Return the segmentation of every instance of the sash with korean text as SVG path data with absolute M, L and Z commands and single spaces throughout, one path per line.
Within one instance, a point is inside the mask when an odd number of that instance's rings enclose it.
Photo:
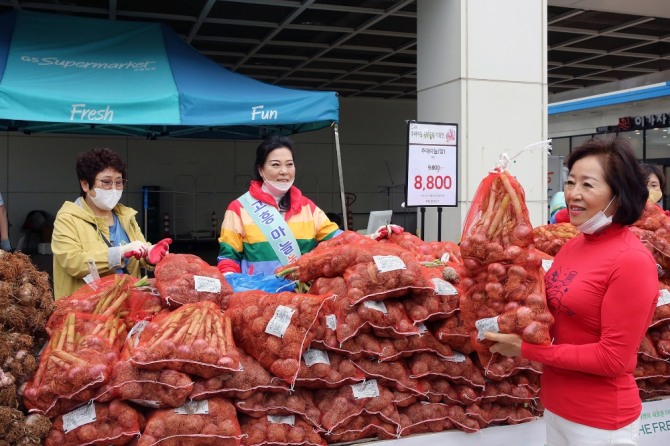
M 248 191 L 238 199 L 267 239 L 282 265 L 286 265 L 298 259 L 301 255 L 299 247 L 296 239 L 286 222 L 276 208 L 253 198 Z

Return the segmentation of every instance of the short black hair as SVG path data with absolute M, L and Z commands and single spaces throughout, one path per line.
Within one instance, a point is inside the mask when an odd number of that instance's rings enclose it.
M 110 149 L 106 148 L 96 148 L 89 151 L 80 153 L 76 160 L 76 170 L 78 181 L 83 180 L 87 181 L 89 187 L 93 187 L 97 174 L 108 168 L 113 169 L 121 173 L 123 178 L 126 179 L 126 164 L 118 154 Z M 80 185 L 80 195 L 85 198 L 85 193 Z
M 666 186 L 666 179 L 664 173 L 659 166 L 650 164 L 643 163 L 640 165 L 648 181 L 650 175 L 653 174 L 658 178 L 660 184 L 660 188 L 664 193 Z
M 567 161 L 567 166 L 570 171 L 576 161 L 589 156 L 595 156 L 603 168 L 605 180 L 613 192 L 617 206 L 612 219 L 613 223 L 628 225 L 632 224 L 640 218 L 649 194 L 646 184 L 646 176 L 641 168 L 633 150 L 626 138 L 616 136 L 612 137 L 592 138 L 576 148 L 570 155 Z

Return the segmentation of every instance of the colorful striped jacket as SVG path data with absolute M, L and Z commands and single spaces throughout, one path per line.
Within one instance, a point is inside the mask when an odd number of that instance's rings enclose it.
M 238 198 L 231 203 L 226 210 L 219 239 L 218 267 L 221 272 L 274 274 L 274 272 L 281 264 L 273 249 L 265 236 L 257 226 Z M 336 224 L 330 221 L 322 210 L 315 205 L 310 199 L 306 198 L 298 188 L 294 186 L 289 191 L 291 195 L 291 208 L 285 213 L 284 218 L 295 237 L 302 254 L 306 253 L 314 249 L 319 242 L 329 239 L 341 232 Z M 252 197 L 277 208 L 274 198 L 261 189 L 262 182 L 252 181 L 249 191 Z

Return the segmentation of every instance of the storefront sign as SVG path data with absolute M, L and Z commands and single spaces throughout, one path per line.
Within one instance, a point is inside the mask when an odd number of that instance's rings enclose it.
M 650 129 L 670 126 L 670 113 L 651 114 L 650 115 L 631 117 L 620 117 L 617 125 L 613 126 L 596 127 L 596 133 L 601 133 L 624 132 L 628 131 Z

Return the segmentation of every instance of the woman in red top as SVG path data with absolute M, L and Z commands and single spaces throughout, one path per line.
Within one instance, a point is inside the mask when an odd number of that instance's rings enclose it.
M 562 246 L 545 278 L 547 303 L 555 319 L 551 332 L 553 342 L 550 346 L 524 343 L 518 335 L 486 333 L 486 338 L 496 342 L 490 350 L 508 356 L 520 356 L 543 364 L 541 399 L 546 409 L 547 444 L 551 446 L 636 445 L 639 433 L 639 418 L 642 406 L 633 373 L 636 366 L 638 347 L 651 321 L 658 296 L 658 281 L 655 263 L 651 255 L 627 226 L 639 219 L 648 196 L 645 177 L 628 142 L 623 137 L 609 140 L 594 139 L 586 142 L 572 153 L 568 161 L 569 174 L 565 187 L 565 195 L 570 221 L 582 233 Z

